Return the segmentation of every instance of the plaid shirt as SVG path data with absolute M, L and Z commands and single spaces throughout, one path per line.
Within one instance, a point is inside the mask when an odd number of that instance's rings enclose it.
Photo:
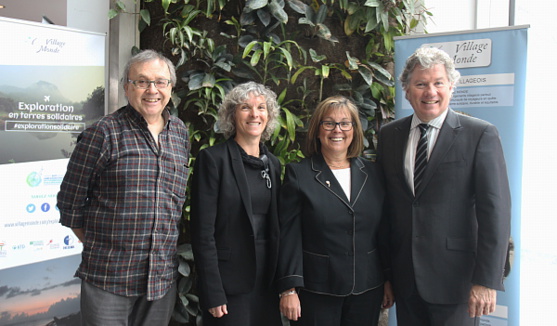
M 177 256 L 178 223 L 181 217 L 185 196 L 188 173 L 189 142 L 187 130 L 182 121 L 164 112 L 168 122 L 160 135 L 158 148 L 147 127 L 147 123 L 138 112 L 129 105 L 102 118 L 79 136 L 77 145 L 72 155 L 57 200 L 61 216 L 60 224 L 73 228 L 84 228 L 86 234 L 81 263 L 75 275 L 92 284 L 111 293 L 126 296 L 146 296 L 149 301 L 163 297 L 177 277 Z

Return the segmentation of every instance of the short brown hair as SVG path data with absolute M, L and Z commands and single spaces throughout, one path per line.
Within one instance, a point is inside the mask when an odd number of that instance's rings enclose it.
M 332 96 L 319 103 L 310 120 L 308 130 L 306 142 L 306 156 L 310 157 L 313 155 L 321 152 L 321 144 L 318 138 L 321 122 L 326 113 L 332 110 L 338 110 L 347 111 L 352 121 L 354 133 L 353 134 L 353 139 L 348 148 L 347 157 L 350 158 L 360 156 L 364 148 L 364 137 L 361 123 L 359 117 L 359 111 L 355 104 L 347 98 L 343 96 Z

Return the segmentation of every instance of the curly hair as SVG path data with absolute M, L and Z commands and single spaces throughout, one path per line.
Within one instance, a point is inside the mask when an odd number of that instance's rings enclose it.
M 269 139 L 279 124 L 278 118 L 279 114 L 279 108 L 276 95 L 273 91 L 261 84 L 253 82 L 247 82 L 236 86 L 225 96 L 222 104 L 220 105 L 218 113 L 218 126 L 220 131 L 223 132 L 226 138 L 232 136 L 236 133 L 235 114 L 237 105 L 245 102 L 251 96 L 262 96 L 265 98 L 268 115 L 268 122 L 261 136 L 262 141 L 265 141 Z

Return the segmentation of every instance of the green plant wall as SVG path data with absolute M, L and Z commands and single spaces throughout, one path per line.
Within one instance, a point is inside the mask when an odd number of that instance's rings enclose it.
M 177 115 L 189 126 L 193 160 L 199 150 L 225 140 L 215 127 L 218 107 L 227 91 L 237 84 L 250 80 L 265 84 L 277 93 L 281 110 L 280 127 L 267 144 L 283 164 L 301 160 L 307 122 L 318 102 L 331 95 L 342 94 L 352 99 L 358 106 L 367 141 L 365 155 L 374 152 L 376 133 L 382 124 L 392 119 L 394 114 L 393 37 L 407 34 L 419 26 L 423 27 L 430 14 L 423 5 L 424 0 L 182 0 L 142 0 L 139 12 L 129 12 L 121 1 L 114 1 L 109 14 L 110 19 L 120 14 L 140 15 L 141 49 L 151 48 L 164 53 L 176 63 L 178 80 L 172 98 L 173 114 Z M 200 322 L 190 266 L 193 262 L 188 233 L 189 203 L 184 207 L 184 233 L 180 256 L 182 278 L 180 286 L 181 292 L 175 316 L 176 323 L 193 325 Z

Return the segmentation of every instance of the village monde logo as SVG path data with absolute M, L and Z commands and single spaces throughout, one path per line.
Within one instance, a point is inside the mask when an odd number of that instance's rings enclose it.
M 59 54 L 64 47 L 66 46 L 66 42 L 61 40 L 57 38 L 50 38 L 32 37 L 28 37 L 26 42 L 31 45 L 33 52 L 38 53 L 54 53 Z

